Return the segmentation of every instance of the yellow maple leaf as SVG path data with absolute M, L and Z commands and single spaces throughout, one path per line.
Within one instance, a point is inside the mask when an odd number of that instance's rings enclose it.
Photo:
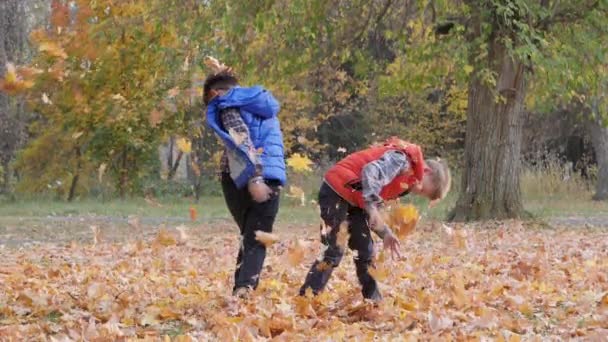
M 280 240 L 276 234 L 261 231 L 257 230 L 256 232 L 255 230 L 256 240 L 268 247 Z
M 305 172 L 310 171 L 312 170 L 310 166 L 311 166 L 312 162 L 309 158 L 298 153 L 294 153 L 291 157 L 287 159 L 287 165 L 297 172 Z
M 176 142 L 178 149 L 184 153 L 190 153 L 192 149 L 192 145 L 190 140 L 183 138 L 179 138 Z
M 311 298 L 313 298 L 312 290 L 309 286 L 306 291 L 305 296 L 298 296 L 294 297 L 294 304 L 296 313 L 302 316 L 309 317 L 314 317 L 316 314 L 312 306 L 312 302 Z
M 407 311 L 414 311 L 418 309 L 418 304 L 416 301 L 412 300 L 407 300 L 399 298 L 397 301 L 398 305 L 403 309 Z
M 388 271 L 384 265 L 376 265 L 376 267 L 371 267 L 368 269 L 368 273 L 377 281 L 381 281 L 385 280 L 388 276 L 389 272 Z
M 387 223 L 395 232 L 398 237 L 402 239 L 409 235 L 414 230 L 419 219 L 419 215 L 416 207 L 410 204 L 404 205 L 397 203 L 390 207 L 387 217 Z

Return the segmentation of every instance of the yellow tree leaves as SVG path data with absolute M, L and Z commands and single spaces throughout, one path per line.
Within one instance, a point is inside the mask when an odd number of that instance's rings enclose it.
M 179 138 L 178 140 L 177 138 L 176 144 L 179 150 L 184 153 L 190 153 L 192 150 L 192 145 L 191 141 L 185 138 Z
M 21 68 L 17 69 L 12 63 L 6 63 L 6 72 L 3 79 L 0 79 L 0 91 L 13 95 L 19 94 L 33 87 L 34 83 L 30 78 L 39 72 L 35 69 L 31 68 Z
M 49 56 L 58 58 L 62 59 L 66 59 L 68 56 L 64 49 L 54 42 L 46 41 L 48 42 L 43 42 L 38 45 L 38 49 L 39 51 L 49 55 Z

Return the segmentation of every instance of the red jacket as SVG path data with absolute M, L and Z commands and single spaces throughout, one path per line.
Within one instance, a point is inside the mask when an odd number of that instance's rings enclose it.
M 397 176 L 380 191 L 380 195 L 385 201 L 397 199 L 401 195 L 410 187 L 422 180 L 425 166 L 423 155 L 420 147 L 414 144 L 396 138 L 392 138 L 380 146 L 373 146 L 365 150 L 353 153 L 340 161 L 331 168 L 325 175 L 325 182 L 344 199 L 352 205 L 362 208 L 366 206 L 362 195 L 361 186 L 361 177 L 362 171 L 365 165 L 378 159 L 390 150 L 397 150 L 405 153 L 408 157 L 411 164 L 410 170 Z

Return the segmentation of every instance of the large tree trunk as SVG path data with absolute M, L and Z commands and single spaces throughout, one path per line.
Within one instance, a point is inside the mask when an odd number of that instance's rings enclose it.
M 461 182 L 462 186 L 459 198 L 450 218 L 457 221 L 516 218 L 521 217 L 524 213 L 520 189 L 520 161 L 523 121 L 523 104 L 526 88 L 526 83 L 524 65 L 510 56 L 505 46 L 501 45 L 499 37 L 491 37 L 488 56 L 490 68 L 496 73 L 496 85 L 492 86 L 482 80 L 477 76 L 472 76 L 469 86 L 466 136 L 465 140 L 464 169 Z
M 597 102 L 593 107 L 593 114 L 587 121 L 587 128 L 590 135 L 598 166 L 598 171 L 596 189 L 593 199 L 596 200 L 608 200 L 608 127 L 604 126 L 602 121 L 597 112 Z
M 11 98 L 0 91 L 0 162 L 4 170 L 4 174 L 3 179 L 0 179 L 0 193 L 10 191 L 10 180 L 12 172 L 10 169 L 10 164 L 17 150 L 21 144 L 25 134 L 23 115 L 24 110 L 23 101 L 19 99 Z M 0 0 L 0 77 L 4 76 L 6 65 L 8 63 L 18 64 L 24 59 L 25 55 L 26 40 L 25 9 L 24 4 L 22 0 Z

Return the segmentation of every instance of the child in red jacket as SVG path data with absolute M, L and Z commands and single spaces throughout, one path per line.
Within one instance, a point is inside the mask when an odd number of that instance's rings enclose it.
M 391 138 L 381 145 L 351 154 L 332 167 L 326 174 L 319 193 L 318 201 L 325 226 L 321 230 L 321 239 L 326 248 L 322 259 L 313 264 L 300 291 L 300 295 L 304 295 L 309 287 L 315 295 L 325 287 L 335 267 L 339 265 L 344 252 L 343 248 L 337 245 L 337 236 L 341 223 L 348 221 L 349 248 L 357 251 L 355 259 L 356 270 L 364 298 L 378 301 L 382 298 L 376 282 L 368 271 L 373 259 L 373 241 L 370 228 L 383 240 L 384 247 L 399 256 L 399 242 L 393 232 L 384 222 L 379 212 L 379 206 L 383 201 L 394 200 L 410 192 L 430 199 L 432 203 L 445 197 L 450 187 L 450 173 L 446 164 L 435 160 L 424 160 L 420 147 L 396 138 Z

